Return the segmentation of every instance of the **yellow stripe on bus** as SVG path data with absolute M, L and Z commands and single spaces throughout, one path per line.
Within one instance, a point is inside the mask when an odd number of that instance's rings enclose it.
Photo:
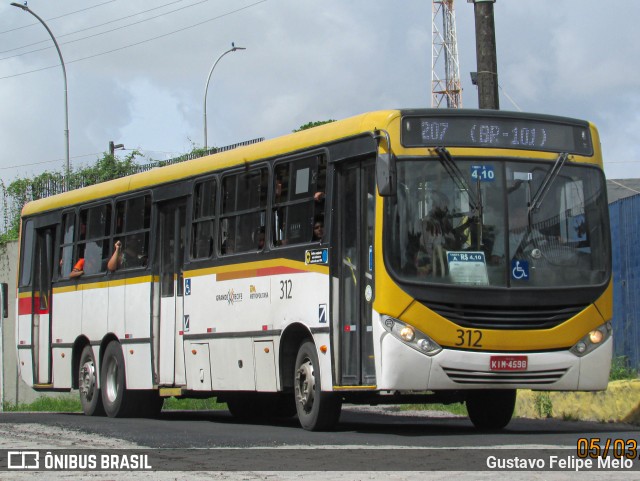
M 235 264 L 185 271 L 183 276 L 188 278 L 215 274 L 218 280 L 228 280 L 255 277 L 259 275 L 258 271 L 262 269 L 269 269 L 281 267 L 293 269 L 306 272 L 312 272 L 329 275 L 329 267 L 326 265 L 309 265 L 299 261 L 294 261 L 287 259 L 280 258 L 276 259 Z
M 159 276 L 138 276 L 140 277 L 112 280 L 103 280 L 89 283 L 69 285 L 68 286 L 56 287 L 53 290 L 54 294 L 59 293 L 74 292 L 79 291 L 105 288 L 110 287 L 114 287 L 155 282 L 159 281 Z

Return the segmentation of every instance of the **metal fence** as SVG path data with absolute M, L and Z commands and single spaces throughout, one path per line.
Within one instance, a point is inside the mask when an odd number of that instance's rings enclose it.
M 614 308 L 613 326 L 614 330 L 614 351 L 616 356 L 624 356 L 631 368 L 640 369 L 640 194 L 615 201 L 609 205 L 613 254 Z
M 26 202 L 47 197 L 71 190 L 93 185 L 102 181 L 96 177 L 86 174 L 80 175 L 76 174 L 71 175 L 68 182 L 63 175 L 53 175 L 49 178 L 39 179 L 37 183 L 27 184 L 23 199 L 13 199 L 7 193 L 4 183 L 1 190 L 2 198 L 0 202 L 0 234 L 5 234 L 10 227 L 13 214 L 20 210 Z M 119 176 L 131 175 L 205 156 L 228 151 L 236 148 L 254 144 L 264 141 L 264 137 L 246 141 L 222 147 L 216 147 L 195 153 L 185 154 L 175 158 L 136 165 L 133 165 Z M 112 178 L 119 177 L 115 174 Z

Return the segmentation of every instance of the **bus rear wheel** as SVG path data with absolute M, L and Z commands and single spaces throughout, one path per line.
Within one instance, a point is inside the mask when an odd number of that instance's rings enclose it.
M 101 396 L 101 392 L 97 384 L 98 378 L 95 359 L 91 345 L 86 345 L 81 354 L 78 375 L 78 386 L 81 404 L 85 415 L 92 416 L 103 416 L 105 413 Z
M 315 345 L 312 341 L 307 341 L 300 346 L 295 363 L 294 376 L 294 393 L 298 418 L 301 425 L 305 430 L 316 431 L 331 430 L 339 420 L 341 409 L 341 399 L 333 393 L 321 391 L 320 367 Z
M 110 417 L 127 417 L 133 415 L 136 404 L 132 390 L 126 390 L 126 377 L 124 359 L 121 346 L 117 341 L 111 341 L 107 346 L 103 357 L 101 373 L 102 389 L 102 400 L 106 414 Z
M 516 390 L 479 390 L 467 392 L 466 405 L 470 419 L 476 428 L 487 430 L 499 430 L 504 428 L 511 421 L 515 407 L 516 397 Z

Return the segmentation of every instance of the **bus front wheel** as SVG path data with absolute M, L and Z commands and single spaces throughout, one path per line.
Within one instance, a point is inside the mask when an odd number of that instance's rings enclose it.
M 294 376 L 294 391 L 297 413 L 300 424 L 305 430 L 316 431 L 329 430 L 335 426 L 339 419 L 341 408 L 341 399 L 333 393 L 321 391 L 320 366 L 314 342 L 307 341 L 300 346 L 295 363 Z
M 101 373 L 102 389 L 102 400 L 106 414 L 110 417 L 127 417 L 132 414 L 135 406 L 134 393 L 126 388 L 126 377 L 124 361 L 121 345 L 117 341 L 113 341 L 108 344 L 103 357 Z
M 78 386 L 81 403 L 84 414 L 90 416 L 103 416 L 105 413 L 101 397 L 101 393 L 97 385 L 98 377 L 95 359 L 91 345 L 86 345 L 81 354 L 78 375 Z
M 505 427 L 511 420 L 514 411 L 516 399 L 516 390 L 477 390 L 477 391 L 467 391 L 466 406 L 470 419 L 476 428 L 488 430 L 499 430 Z

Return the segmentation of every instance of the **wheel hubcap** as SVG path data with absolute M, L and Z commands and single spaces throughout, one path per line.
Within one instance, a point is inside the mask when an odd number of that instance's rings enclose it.
M 310 360 L 306 359 L 299 367 L 296 372 L 296 381 L 295 388 L 297 401 L 306 413 L 312 410 L 314 400 L 315 384 L 314 368 Z
M 96 380 L 95 373 L 95 367 L 92 361 L 86 361 L 83 365 L 80 371 L 79 384 L 79 388 L 80 392 L 84 397 L 87 401 L 91 401 L 95 393 Z

